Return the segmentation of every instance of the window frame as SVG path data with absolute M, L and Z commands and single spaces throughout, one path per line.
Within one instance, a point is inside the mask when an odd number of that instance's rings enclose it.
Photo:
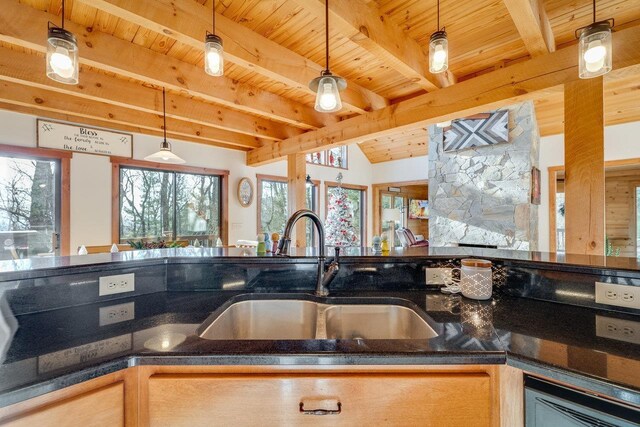
M 368 186 L 342 183 L 341 184 L 331 181 L 325 181 L 324 184 L 325 188 L 324 192 L 325 202 L 325 213 L 324 217 L 326 218 L 328 214 L 329 189 L 340 186 L 345 189 L 358 190 L 362 192 L 362 215 L 361 222 L 362 228 L 361 239 L 361 243 L 360 247 L 367 247 L 367 238 L 368 234 L 367 232 L 368 210 Z
M 315 153 L 320 153 L 322 157 L 322 163 L 315 163 L 311 161 L 307 160 L 307 154 L 305 154 L 305 162 L 309 165 L 321 166 L 344 170 L 348 170 L 349 162 L 349 151 L 347 145 L 343 145 L 338 147 L 333 148 L 340 148 L 344 150 L 344 162 L 341 162 L 347 165 L 346 166 L 340 165 L 342 166 L 335 166 L 328 164 L 329 153 L 330 149 L 318 151 L 313 153 L 308 153 L 309 156 Z
M 143 169 L 177 173 L 219 176 L 220 180 L 220 237 L 224 246 L 228 246 L 228 181 L 229 171 L 225 170 L 191 166 L 164 164 L 124 158 L 111 157 L 112 169 L 112 227 L 111 234 L 112 242 L 120 242 L 120 214 L 121 210 L 120 201 L 120 170 L 121 166 Z
M 70 174 L 71 160 L 74 152 L 61 150 L 29 147 L 0 144 L 0 156 L 13 158 L 41 160 L 55 160 L 59 162 L 60 168 L 60 178 L 59 191 L 56 195 L 56 202 L 60 205 L 59 225 L 60 237 L 59 250 L 60 256 L 66 256 L 70 255 Z

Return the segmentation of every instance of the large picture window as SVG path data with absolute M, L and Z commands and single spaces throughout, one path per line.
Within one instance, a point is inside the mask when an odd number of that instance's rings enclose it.
M 70 152 L 60 154 L 54 150 L 50 151 L 20 147 L 0 146 L 0 260 L 25 258 L 41 255 L 59 255 L 68 253 L 68 209 L 64 210 L 67 218 L 63 218 L 62 203 L 69 204 L 68 191 L 63 195 L 62 179 L 68 180 Z
M 142 240 L 186 241 L 192 242 L 196 239 L 205 246 L 213 246 L 219 237 L 224 243 L 226 236 L 223 217 L 223 205 L 227 202 L 223 196 L 226 179 L 225 171 L 203 170 L 201 174 L 196 168 L 164 169 L 146 168 L 141 165 L 129 165 L 121 164 L 118 169 L 119 185 L 118 239 L 120 243 Z

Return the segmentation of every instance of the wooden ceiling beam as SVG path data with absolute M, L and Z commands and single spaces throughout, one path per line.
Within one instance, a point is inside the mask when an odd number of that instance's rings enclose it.
M 0 46 L 0 80 L 22 84 L 66 94 L 150 113 L 158 114 L 162 108 L 161 91 L 157 88 L 107 75 L 85 66 L 80 67 L 80 85 L 68 85 L 55 82 L 48 78 L 43 71 L 44 56 L 37 54 L 31 54 Z M 300 129 L 281 125 L 272 121 L 217 105 L 205 103 L 195 99 L 191 99 L 169 92 L 167 96 L 167 117 L 185 120 L 201 125 L 208 126 L 270 140 L 280 140 L 303 133 Z
M 329 22 L 330 28 L 336 29 L 355 43 L 379 58 L 382 62 L 398 72 L 424 90 L 431 91 L 446 86 L 455 82 L 451 73 L 442 73 L 438 76 L 429 73 L 428 55 L 418 43 L 403 32 L 401 28 L 394 23 L 387 17 L 381 14 L 374 2 L 363 2 L 359 0 L 333 1 L 329 3 L 330 13 Z M 325 0 L 294 0 L 303 8 L 324 21 L 325 13 Z
M 65 27 L 77 36 L 79 48 L 79 58 L 81 63 L 127 77 L 161 86 L 250 114 L 258 115 L 306 129 L 321 127 L 338 121 L 337 116 L 317 113 L 313 108 L 272 93 L 238 82 L 226 77 L 212 77 L 206 74 L 202 68 L 156 52 L 122 39 L 67 21 Z M 47 34 L 47 25 L 48 21 L 57 22 L 59 17 L 21 4 L 16 0 L 8 0 L 3 2 L 2 14 L 0 14 L 0 41 L 44 52 Z
M 544 0 L 504 0 L 504 3 L 527 49 L 531 56 L 545 55 L 556 50 L 555 40 L 550 22 L 544 8 Z
M 0 81 L 0 102 L 38 109 L 46 115 L 47 111 L 68 113 L 80 119 L 84 118 L 112 123 L 111 127 L 116 128 L 118 124 L 137 127 L 143 130 L 162 132 L 163 124 L 162 114 L 151 114 L 99 102 L 91 101 L 42 89 L 9 82 Z M 181 139 L 188 138 L 193 141 L 217 142 L 230 146 L 245 148 L 255 148 L 261 146 L 261 141 L 249 136 L 195 124 L 187 121 L 168 118 L 166 128 L 171 130 L 171 134 Z
M 311 80 L 319 76 L 323 67 L 238 23 L 217 13 L 216 18 L 216 34 L 222 37 L 224 45 L 224 56 L 231 62 L 292 88 L 315 95 L 308 85 Z M 211 9 L 191 0 L 161 0 L 138 2 L 126 0 L 76 0 L 159 34 L 167 36 L 196 49 L 203 49 L 205 31 L 212 31 L 211 16 Z M 382 108 L 389 104 L 387 99 L 350 81 L 347 88 L 342 94 L 343 104 L 346 110 L 355 113 L 361 113 Z
M 341 145 L 357 143 L 421 126 L 426 126 L 439 122 L 499 108 L 512 103 L 544 96 L 546 90 L 578 79 L 578 47 L 574 45 L 549 54 L 518 63 L 506 68 L 497 70 L 463 82 L 395 104 L 387 108 L 342 121 L 333 125 L 249 151 L 246 162 L 251 166 L 272 162 L 292 153 L 306 153 Z M 624 68 L 640 65 L 640 25 L 613 33 L 613 76 Z

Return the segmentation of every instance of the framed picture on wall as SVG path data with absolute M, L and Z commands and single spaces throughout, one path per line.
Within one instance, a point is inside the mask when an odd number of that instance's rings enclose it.
M 541 205 L 541 174 L 539 169 L 533 166 L 531 174 L 531 203 L 535 205 Z

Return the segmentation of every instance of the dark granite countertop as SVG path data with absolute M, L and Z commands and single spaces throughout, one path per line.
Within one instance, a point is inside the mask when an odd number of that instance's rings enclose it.
M 317 248 L 292 248 L 289 257 L 277 257 L 269 253 L 265 255 L 257 255 L 255 249 L 231 248 L 175 248 L 171 249 L 141 250 L 76 256 L 50 257 L 38 257 L 0 262 L 0 281 L 40 277 L 62 269 L 79 268 L 95 268 L 107 264 L 146 265 L 163 263 L 198 262 L 236 262 L 240 259 L 250 259 L 252 263 L 293 262 L 316 262 Z M 637 258 L 595 256 L 478 248 L 446 247 L 396 248 L 385 254 L 375 254 L 371 248 L 354 248 L 341 248 L 342 262 L 414 262 L 420 259 L 454 259 L 468 257 L 484 258 L 503 261 L 511 261 L 553 268 L 554 265 L 566 269 L 573 266 L 582 269 L 601 269 L 639 271 L 640 265 Z M 327 248 L 327 256 L 333 256 L 333 248 Z
M 330 298 L 399 298 L 426 316 L 438 337 L 421 340 L 359 340 L 219 341 L 200 339 L 195 330 L 212 312 L 239 295 L 237 291 L 211 292 L 161 292 L 104 302 L 17 316 L 18 327 L 0 365 L 0 406 L 4 406 L 114 371 L 141 364 L 337 364 L 498 364 L 509 363 L 526 370 L 564 379 L 568 377 L 600 387 L 599 391 L 640 405 L 640 345 L 599 337 L 596 331 L 596 323 L 608 319 L 639 320 L 636 316 L 533 300 L 497 295 L 492 301 L 480 302 L 430 291 L 338 292 Z M 99 317 L 100 308 L 127 303 L 135 312 L 135 320 L 100 326 Z

